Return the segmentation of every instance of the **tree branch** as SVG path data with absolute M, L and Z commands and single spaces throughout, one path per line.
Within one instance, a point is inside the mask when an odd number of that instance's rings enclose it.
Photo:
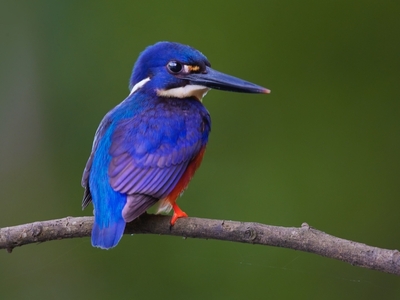
M 393 274 L 400 275 L 400 251 L 383 249 L 335 237 L 315 229 L 304 222 L 300 228 L 271 226 L 258 223 L 248 222 L 227 221 L 196 218 L 181 218 L 171 229 L 169 222 L 171 218 L 167 216 L 143 214 L 140 218 L 126 225 L 125 234 L 160 234 L 196 238 L 221 240 L 281 247 L 313 253 L 345 262 L 358 266 Z M 83 237 L 90 236 L 94 217 L 67 217 L 62 219 L 30 223 L 11 227 L 0 228 L 0 249 L 6 249 L 11 253 L 14 248 L 23 245 L 61 239 Z

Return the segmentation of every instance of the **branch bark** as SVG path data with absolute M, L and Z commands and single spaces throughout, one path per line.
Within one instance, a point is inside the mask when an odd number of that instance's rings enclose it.
M 207 239 L 212 239 L 254 244 L 266 245 L 286 248 L 308 252 L 335 259 L 357 266 L 393 274 L 400 276 L 400 251 L 383 249 L 335 237 L 315 229 L 304 222 L 300 228 L 272 226 L 258 223 L 230 221 L 196 218 L 182 218 L 170 229 L 170 217 L 166 216 L 145 214 L 126 226 L 125 234 L 158 234 Z M 11 253 L 14 248 L 28 244 L 68 238 L 86 237 L 90 236 L 94 217 L 67 217 L 61 219 L 37 222 L 10 227 L 0 228 L 0 249 L 6 249 Z

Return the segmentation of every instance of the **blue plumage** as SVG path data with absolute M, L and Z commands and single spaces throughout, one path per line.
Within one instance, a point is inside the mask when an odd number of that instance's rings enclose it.
M 270 92 L 261 87 L 212 70 L 206 57 L 191 47 L 175 43 L 161 42 L 147 48 L 139 57 L 134 67 L 130 82 L 131 93 L 125 100 L 105 115 L 96 132 L 91 154 L 84 171 L 82 182 L 85 189 L 83 208 L 93 201 L 95 218 L 92 233 L 92 246 L 107 249 L 116 246 L 123 234 L 126 223 L 138 217 L 150 207 L 160 201 L 164 209 L 174 208 L 174 217 L 171 222 L 172 226 L 178 217 L 187 216 L 175 205 L 176 198 L 187 185 L 201 161 L 211 127 L 210 115 L 200 101 L 210 87 L 244 92 L 265 93 Z

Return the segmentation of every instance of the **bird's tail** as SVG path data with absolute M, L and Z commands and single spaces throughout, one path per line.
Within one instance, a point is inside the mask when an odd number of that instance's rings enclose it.
M 91 241 L 93 247 L 97 247 L 103 249 L 109 249 L 115 247 L 121 239 L 125 228 L 126 223 L 122 215 L 122 210 L 126 202 L 126 195 L 116 192 L 107 184 L 101 185 L 92 184 L 91 192 L 94 206 L 94 222 L 92 230 Z
M 126 224 L 122 216 L 116 220 L 112 220 L 107 224 L 100 224 L 95 220 L 93 225 L 91 238 L 92 246 L 97 247 L 103 249 L 109 249 L 116 246 L 122 237 Z

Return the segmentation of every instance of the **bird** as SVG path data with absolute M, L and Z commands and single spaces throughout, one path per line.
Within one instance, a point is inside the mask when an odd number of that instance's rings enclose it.
M 210 89 L 236 92 L 266 94 L 271 92 L 266 88 L 214 70 L 206 57 L 199 51 L 187 45 L 174 42 L 163 41 L 147 47 L 139 56 L 134 65 L 129 82 L 130 93 L 125 99 L 106 114 L 100 123 L 95 134 L 91 152 L 84 170 L 81 183 L 85 190 L 82 202 L 82 209 L 93 203 L 94 221 L 91 236 L 92 246 L 104 249 L 114 248 L 122 238 L 126 224 L 136 219 L 154 205 L 158 207 L 157 213 L 167 213 L 174 210 L 169 225 L 173 226 L 179 218 L 188 216 L 177 204 L 176 200 L 185 190 L 202 161 L 211 128 L 210 114 L 202 103 L 202 99 Z

